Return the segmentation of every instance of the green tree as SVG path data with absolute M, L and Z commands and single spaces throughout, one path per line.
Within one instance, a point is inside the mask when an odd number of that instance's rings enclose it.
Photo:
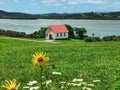
M 74 37 L 74 32 L 73 27 L 67 24 L 65 24 L 66 27 L 69 31 L 69 38 L 74 38 L 75 36 Z
M 41 27 L 39 31 L 38 32 L 38 38 L 45 38 L 45 33 L 48 28 L 49 27 Z
M 85 35 L 83 35 L 87 33 L 87 30 L 84 28 L 79 28 L 75 27 L 74 29 L 76 32 L 78 40 L 79 39 L 84 39 Z
M 30 38 L 38 38 L 37 35 L 38 37 L 38 32 L 36 31 L 31 34 L 28 34 L 27 37 Z

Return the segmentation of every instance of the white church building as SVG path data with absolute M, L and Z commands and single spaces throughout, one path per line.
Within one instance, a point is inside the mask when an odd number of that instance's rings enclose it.
M 50 40 L 63 39 L 68 39 L 69 37 L 68 31 L 69 32 L 65 25 L 53 25 L 49 26 L 50 27 L 46 30 L 45 34 L 45 38 Z

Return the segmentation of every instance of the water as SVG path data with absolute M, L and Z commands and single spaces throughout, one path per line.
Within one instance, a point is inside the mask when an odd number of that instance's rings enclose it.
M 1 29 L 12 30 L 22 32 L 24 32 L 28 34 L 35 32 L 33 31 L 37 31 L 42 27 L 46 27 L 50 25 L 55 25 L 68 24 L 74 27 L 83 27 L 87 29 L 87 33 L 90 37 L 91 36 L 93 32 L 95 35 L 95 36 L 99 36 L 102 37 L 108 35 L 120 35 L 120 20 L 66 20 L 50 19 L 46 19 L 30 20 L 17 20 L 13 19 L 15 20 L 11 19 L 0 19 L 0 27 Z

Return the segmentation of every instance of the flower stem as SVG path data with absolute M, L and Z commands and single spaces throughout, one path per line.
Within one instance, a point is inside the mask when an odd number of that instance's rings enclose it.
M 44 67 L 40 66 L 40 70 L 41 68 L 40 73 L 40 82 L 41 90 L 43 90 L 42 79 L 42 72 L 43 68 Z

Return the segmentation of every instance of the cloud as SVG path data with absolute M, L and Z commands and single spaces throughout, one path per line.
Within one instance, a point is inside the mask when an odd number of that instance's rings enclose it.
M 48 6 L 62 6 L 61 2 L 57 0 L 43 0 L 42 3 Z M 66 0 L 64 0 L 64 1 L 65 1 Z
M 36 1 L 34 0 L 29 0 L 32 1 Z
M 120 2 L 114 2 L 109 6 L 113 7 L 117 7 L 120 8 Z
M 13 1 L 17 3 L 18 1 L 19 0 L 15 0 Z
M 103 0 L 96 0 L 98 1 L 92 0 L 86 0 L 86 3 L 95 4 L 105 4 L 107 2 Z
M 0 1 L 0 5 L 3 5 L 5 3 L 2 1 Z
M 64 2 L 68 0 L 60 0 Z
M 83 5 L 87 4 L 87 6 L 92 5 L 100 5 L 97 7 L 101 7 L 106 8 L 110 7 L 113 8 L 111 7 L 116 8 L 120 8 L 120 1 L 118 0 L 42 0 L 42 3 L 47 6 L 61 6 L 74 5 L 80 5 L 85 4 Z
M 43 0 L 44 1 L 41 3 L 47 4 L 51 4 L 59 2 L 56 0 Z
M 107 2 L 104 0 L 68 0 L 67 2 L 70 4 L 103 4 Z
M 37 5 L 37 3 L 35 2 L 31 2 L 30 5 Z
M 109 9 L 110 8 L 118 10 L 119 9 L 120 11 L 120 2 L 115 1 L 117 2 L 114 1 L 112 1 L 107 3 L 101 6 L 104 6 L 101 8 L 108 8 Z
M 30 5 L 38 6 L 36 5 L 38 5 L 38 1 L 34 0 L 30 0 Z
M 58 5 L 62 4 L 60 5 L 65 4 L 72 4 L 73 5 L 78 4 L 76 5 L 81 4 L 105 4 L 107 0 L 43 0 L 42 3 L 48 5 L 56 5 L 54 4 Z

